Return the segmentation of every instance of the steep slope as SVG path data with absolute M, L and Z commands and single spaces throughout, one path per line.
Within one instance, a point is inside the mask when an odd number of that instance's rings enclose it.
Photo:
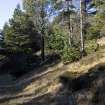
M 78 91 L 80 92 L 76 91 L 71 94 L 71 90 L 68 91 L 68 84 L 73 85 L 70 83 L 64 84 L 59 81 L 60 80 L 60 76 L 62 76 L 66 78 L 73 79 L 73 82 L 76 78 L 76 80 L 79 80 L 80 77 L 83 76 L 90 78 L 89 75 L 90 75 L 99 69 L 99 67 L 103 66 L 105 62 L 105 52 L 104 45 L 103 45 L 99 48 L 101 48 L 99 51 L 86 57 L 82 59 L 78 62 L 72 63 L 73 64 L 64 65 L 61 63 L 60 63 L 53 67 L 47 68 L 42 68 L 47 70 L 44 71 L 46 72 L 39 73 L 33 72 L 25 76 L 24 76 L 10 84 L 11 85 L 0 85 L 0 105 L 64 105 L 70 103 L 68 104 L 73 105 L 75 104 L 73 97 L 76 97 L 76 99 L 78 103 L 77 105 L 90 105 L 92 104 L 88 104 L 88 102 L 84 104 L 81 104 L 80 101 L 81 100 L 83 99 L 84 96 L 88 95 L 93 96 L 93 93 L 96 94 L 98 88 L 96 83 L 96 87 L 97 89 L 90 87 L 92 88 L 80 90 Z M 88 90 L 90 89 L 93 90 L 95 89 L 96 91 L 92 93 L 93 92 Z M 104 77 L 104 75 L 102 76 L 97 77 L 100 81 L 100 77 Z M 94 81 L 98 81 L 96 78 Z M 102 79 L 104 83 L 105 82 L 102 78 L 101 81 Z M 104 70 L 102 73 L 104 74 Z M 70 102 L 67 100 L 71 100 Z M 103 105 L 105 104 L 101 104 L 99 105 Z M 76 82 L 76 81 L 74 82 L 75 84 Z M 85 79 L 87 78 L 82 78 Z M 103 91 L 102 88 L 101 90 Z M 100 91 L 99 94 L 100 96 Z M 78 97 L 83 97 L 81 98 Z M 85 100 L 86 100 L 86 98 L 84 99 Z M 41 67 L 40 69 L 42 69 Z M 96 73 L 95 75 L 97 75 Z M 92 76 L 91 78 L 93 78 Z

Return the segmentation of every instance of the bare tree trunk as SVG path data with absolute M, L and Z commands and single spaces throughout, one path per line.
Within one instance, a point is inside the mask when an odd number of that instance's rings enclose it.
M 71 14 L 69 9 L 72 4 L 72 0 L 68 0 L 67 2 L 68 8 L 67 6 L 68 10 L 68 23 L 69 35 L 69 42 L 70 48 L 72 45 L 72 28 L 71 24 L 72 26 L 71 21 Z
M 69 45 L 72 46 L 72 42 L 71 35 L 71 17 L 69 13 L 68 22 L 69 34 Z
M 83 30 L 83 10 L 82 6 L 83 4 L 83 0 L 80 0 L 80 38 L 81 48 L 80 46 L 81 58 L 84 54 L 84 43 Z

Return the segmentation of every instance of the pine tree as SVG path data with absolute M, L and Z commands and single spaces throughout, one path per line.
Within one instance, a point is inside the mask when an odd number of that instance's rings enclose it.
M 48 21 L 47 20 L 46 9 L 45 11 L 46 7 L 47 2 L 48 4 L 47 0 L 38 0 L 40 1 L 32 0 L 24 0 L 24 4 L 23 2 L 24 6 L 24 8 L 28 14 L 32 14 L 30 15 L 32 20 L 33 20 L 35 28 L 41 36 L 41 53 L 42 61 L 46 60 L 45 59 L 45 35 Z
M 39 37 L 36 31 L 32 20 L 31 21 L 29 15 L 25 14 L 27 13 L 22 12 L 19 5 L 18 5 L 16 9 L 14 11 L 13 18 L 10 19 L 8 24 L 5 25 L 4 28 L 3 32 L 4 36 L 4 42 L 7 48 L 11 49 L 15 51 L 38 51 L 36 50 L 40 49 L 40 44 L 39 39 L 40 41 L 40 35 Z

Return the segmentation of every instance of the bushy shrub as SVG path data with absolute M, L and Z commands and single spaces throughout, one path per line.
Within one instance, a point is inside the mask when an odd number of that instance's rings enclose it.
M 96 51 L 97 49 L 98 51 L 98 43 L 97 45 L 96 40 L 88 40 L 85 45 L 85 50 L 87 54 L 90 54 Z
M 80 55 L 79 46 L 76 46 L 72 45 L 72 48 L 69 44 L 69 37 L 70 37 L 68 33 L 66 33 L 68 32 L 64 30 L 66 29 L 62 29 L 62 27 L 58 25 L 54 25 L 52 29 L 51 29 L 48 37 L 49 41 L 48 39 L 48 44 L 51 49 L 52 50 L 56 53 L 60 55 L 61 58 L 64 63 L 72 62 L 80 59 Z
M 99 30 L 95 27 L 91 27 L 93 26 L 89 27 L 89 30 L 88 28 L 86 38 L 87 40 L 96 39 L 100 37 L 100 30 Z
M 64 64 L 68 63 L 79 60 L 80 58 L 80 52 L 78 48 L 72 47 L 73 48 L 64 49 L 61 56 L 64 63 Z

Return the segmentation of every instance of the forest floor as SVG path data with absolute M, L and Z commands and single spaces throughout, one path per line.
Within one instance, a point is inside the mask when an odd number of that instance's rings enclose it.
M 95 52 L 95 53 L 85 57 L 80 60 L 80 61 L 65 65 L 61 62 L 51 67 L 46 68 L 39 68 L 42 72 L 36 73 L 36 70 L 27 74 L 16 80 L 6 84 L 0 84 L 0 105 L 105 105 L 105 79 L 105 37 L 101 39 L 97 40 L 100 46 L 99 51 Z M 60 77 L 63 77 L 63 83 L 62 81 Z

